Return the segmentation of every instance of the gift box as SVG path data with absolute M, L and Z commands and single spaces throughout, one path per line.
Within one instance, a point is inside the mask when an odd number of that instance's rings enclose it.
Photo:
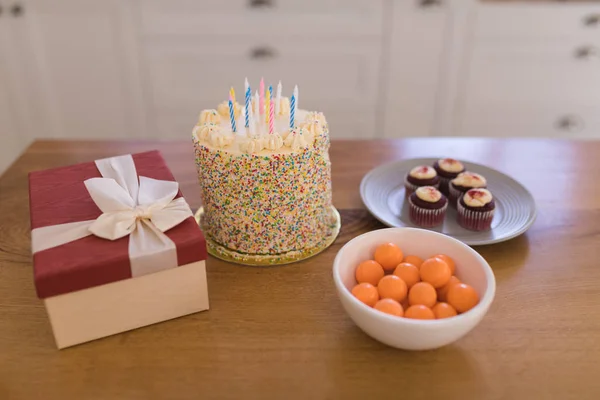
M 205 265 L 207 255 L 205 239 L 179 189 L 178 185 L 159 152 L 151 152 L 114 157 L 62 168 L 33 172 L 29 176 L 29 182 L 34 279 L 38 297 L 44 300 L 58 349 L 209 309 Z

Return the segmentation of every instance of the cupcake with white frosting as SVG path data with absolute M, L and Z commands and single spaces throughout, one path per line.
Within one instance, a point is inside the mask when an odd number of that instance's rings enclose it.
M 450 158 L 439 159 L 439 160 L 435 162 L 433 166 L 437 173 L 440 178 L 439 190 L 448 197 L 449 191 L 448 187 L 451 180 L 456 178 L 459 174 L 465 171 L 465 167 L 460 161 Z
M 467 171 L 461 173 L 455 178 L 451 180 L 448 188 L 449 190 L 449 200 L 452 205 L 456 205 L 457 201 L 470 189 L 480 189 L 487 188 L 487 183 L 486 178 L 479 174 Z
M 479 231 L 490 230 L 495 211 L 495 201 L 491 192 L 486 189 L 470 189 L 459 199 L 457 206 L 458 216 L 457 221 L 463 228 L 475 231 Z
M 437 173 L 433 167 L 424 165 L 415 167 L 406 174 L 404 182 L 406 191 L 406 196 L 408 197 L 420 187 L 427 186 L 432 186 L 438 189 L 440 179 Z
M 409 207 L 409 216 L 412 223 L 421 227 L 428 228 L 437 226 L 443 223 L 446 213 L 448 205 L 448 200 L 439 190 L 432 186 L 425 186 L 415 189 L 417 190 L 408 197 Z

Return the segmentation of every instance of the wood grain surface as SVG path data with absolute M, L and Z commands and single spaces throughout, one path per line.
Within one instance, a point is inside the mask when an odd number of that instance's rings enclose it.
M 191 144 L 187 142 L 95 142 L 37 141 L 0 177 L 0 399 L 376 399 L 600 399 L 600 156 L 600 143 L 540 140 L 428 139 L 367 142 L 333 141 L 332 148 L 334 202 L 342 214 L 342 233 L 334 245 L 322 254 L 299 264 L 262 269 L 232 265 L 209 258 L 207 266 L 211 310 L 59 351 L 55 347 L 46 313 L 34 290 L 31 267 L 27 172 L 122 154 L 160 148 L 192 207 L 198 207 L 199 198 Z M 356 235 L 383 227 L 364 210 L 358 190 L 361 177 L 375 166 L 401 158 L 450 156 L 485 164 L 513 176 L 531 190 L 539 206 L 538 220 L 527 233 L 506 243 L 476 248 L 491 264 L 498 282 L 496 300 L 480 325 L 462 340 L 436 351 L 408 352 L 388 348 L 364 335 L 345 314 L 337 300 L 331 276 L 332 260 L 341 246 Z

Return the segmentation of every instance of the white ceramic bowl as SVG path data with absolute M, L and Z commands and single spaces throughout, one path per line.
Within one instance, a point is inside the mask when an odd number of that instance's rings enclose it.
M 334 261 L 333 276 L 338 295 L 344 308 L 351 318 L 366 334 L 379 341 L 390 346 L 407 350 L 427 350 L 441 347 L 453 342 L 464 336 L 479 323 L 488 310 L 494 298 L 496 286 L 493 272 L 485 259 L 467 245 L 451 237 L 429 230 L 410 228 L 390 228 L 373 231 L 354 238 L 339 251 Z M 401 247 L 405 254 L 410 254 L 425 258 L 438 254 L 445 254 L 451 257 L 457 264 L 456 276 L 463 282 L 472 286 L 479 294 L 480 302 L 472 309 L 455 317 L 438 320 L 416 320 L 392 316 L 374 309 L 362 303 L 351 294 L 352 287 L 356 284 L 355 269 L 361 261 L 372 259 L 376 246 L 390 241 Z

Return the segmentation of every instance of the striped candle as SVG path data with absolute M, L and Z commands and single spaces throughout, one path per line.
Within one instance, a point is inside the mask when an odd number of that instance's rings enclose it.
M 259 111 L 259 115 L 262 115 L 265 111 L 265 95 L 264 78 L 261 78 L 260 84 L 259 87 L 260 94 Z
M 230 95 L 229 104 L 230 118 L 232 130 L 233 132 L 237 132 L 236 127 L 235 117 L 234 112 L 233 102 L 231 97 Z
M 273 134 L 274 132 L 274 110 L 275 102 L 271 100 L 270 104 L 269 115 L 270 113 L 269 122 L 269 134 Z M 273 90 L 271 85 L 269 88 L 269 97 L 272 98 L 272 94 Z
M 249 117 L 250 111 L 249 113 L 251 95 L 251 91 L 247 78 L 245 80 L 245 127 L 248 128 L 249 126 Z
M 295 94 L 292 94 L 292 96 L 290 102 L 290 129 L 293 129 L 295 124 L 295 107 L 296 101 Z
M 265 102 L 264 106 L 265 120 L 268 126 L 269 121 L 270 111 L 269 113 L 271 99 L 270 96 L 270 92 L 268 91 L 266 91 L 265 96 Z
M 290 128 L 294 128 L 295 124 L 295 114 L 297 110 L 298 100 L 298 88 L 297 84 L 294 88 L 293 94 L 291 99 L 290 108 Z

